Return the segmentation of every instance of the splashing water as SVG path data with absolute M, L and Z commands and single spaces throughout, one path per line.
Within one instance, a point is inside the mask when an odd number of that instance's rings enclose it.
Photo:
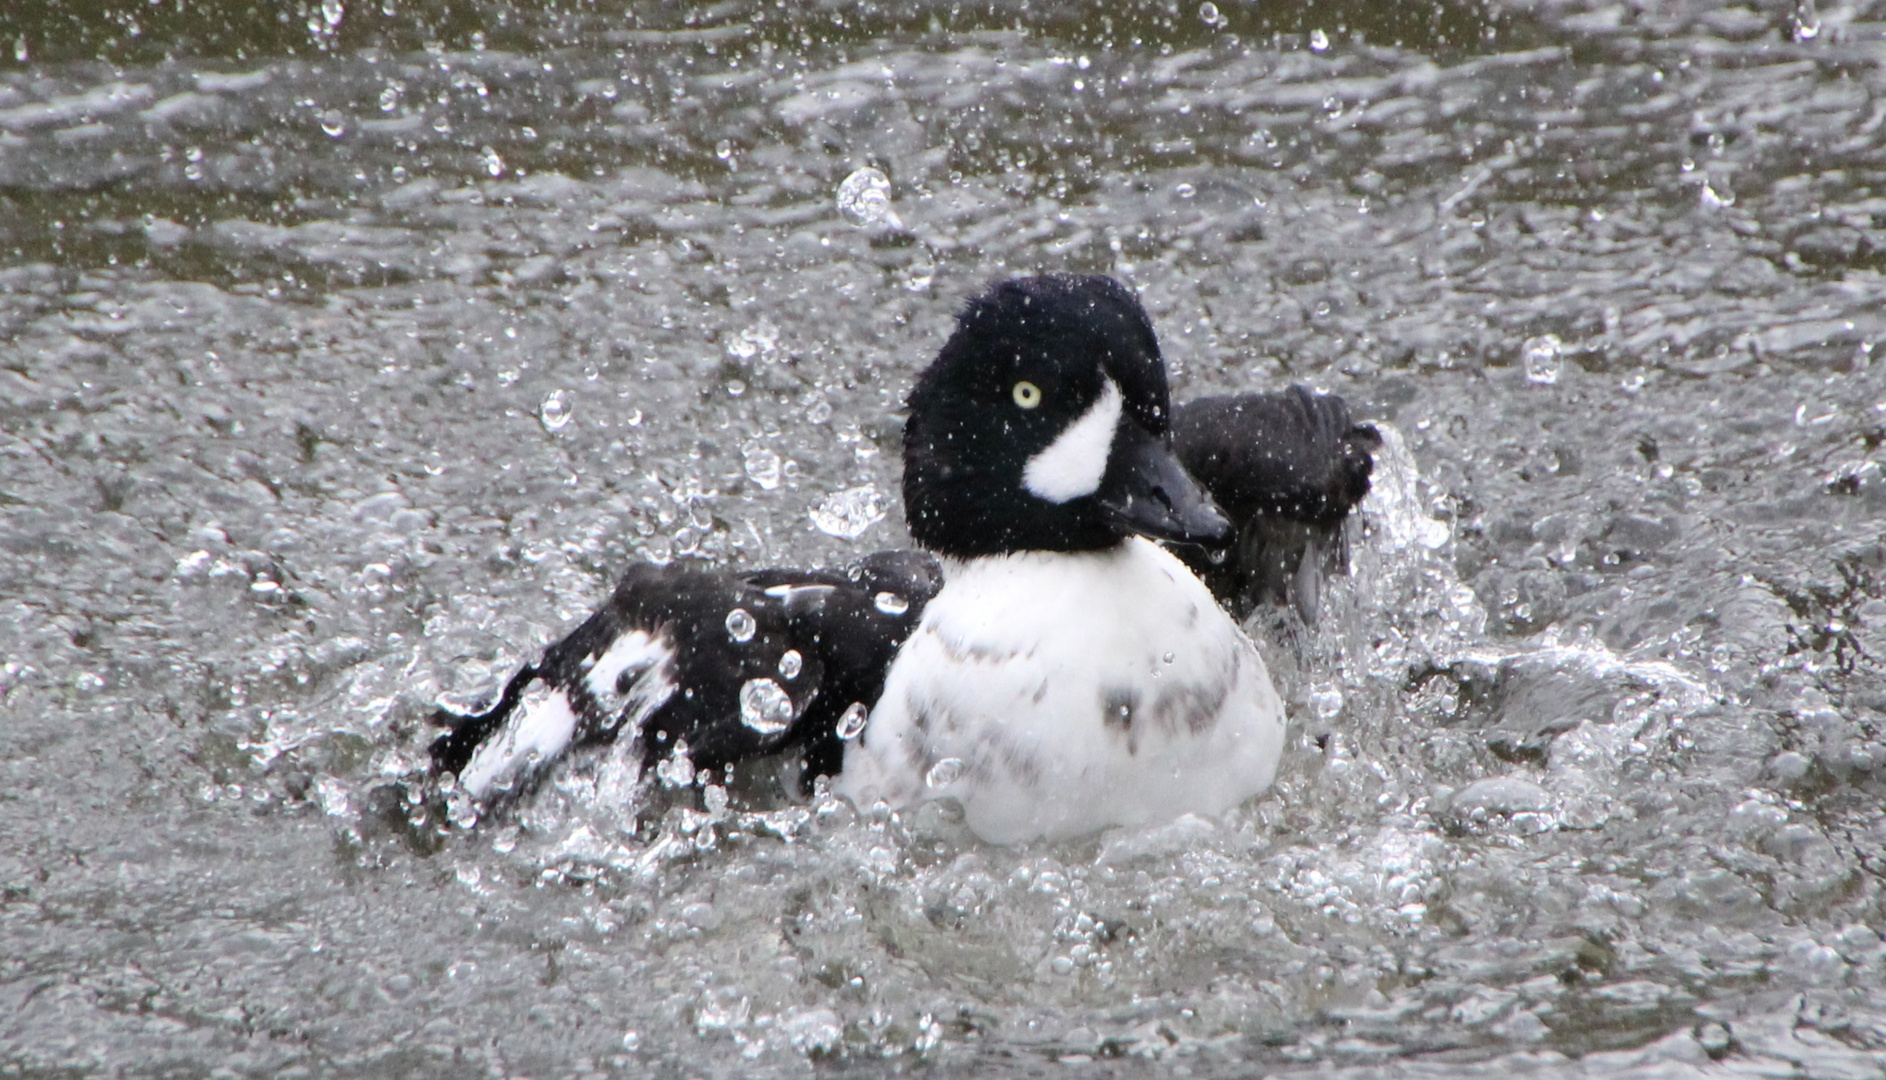
M 811 512 L 811 518 L 815 526 L 824 534 L 845 539 L 858 539 L 872 526 L 885 517 L 881 496 L 874 484 L 868 484 L 835 492 L 823 498 Z
M 901 229 L 902 225 L 892 206 L 890 180 L 881 170 L 869 166 L 854 171 L 841 182 L 836 197 L 837 209 L 849 221 L 858 227 L 885 226 Z
M 1527 379 L 1531 382 L 1544 385 L 1555 384 L 1559 378 L 1563 348 L 1561 340 L 1557 335 L 1547 334 L 1528 339 L 1521 349 L 1523 368 Z
M 573 420 L 574 408 L 570 396 L 564 389 L 551 392 L 542 399 L 538 412 L 540 423 L 547 432 L 556 433 L 566 428 Z
M 775 680 L 768 678 L 748 679 L 742 686 L 739 695 L 739 703 L 742 722 L 748 727 L 763 734 L 776 734 L 789 728 L 797 713 L 791 697 Z
M 744 608 L 733 608 L 725 618 L 725 627 L 730 639 L 737 643 L 745 643 L 751 641 L 755 634 L 757 627 L 756 619 Z
M 837 738 L 847 741 L 854 739 L 863 732 L 868 722 L 869 712 L 865 704 L 853 702 L 842 714 L 836 728 Z

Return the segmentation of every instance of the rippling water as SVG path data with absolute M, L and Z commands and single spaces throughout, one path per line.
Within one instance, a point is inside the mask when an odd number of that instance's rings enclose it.
M 38 6 L 1 16 L 0 306 L 0 1074 L 13 1075 L 1026 1075 L 1880 1075 L 1886 1072 L 1886 476 L 1886 385 L 1872 357 L 1886 330 L 1886 8 L 1877 3 L 1308 5 L 937 6 L 303 3 L 281 18 L 187 1 Z M 830 563 L 901 542 L 896 409 L 963 297 L 994 276 L 1046 269 L 1112 272 L 1141 290 L 1184 396 L 1305 381 L 1345 394 L 1389 434 L 1354 567 L 1318 626 L 1256 625 L 1292 710 L 1292 744 L 1276 790 L 1227 816 L 1017 850 L 978 845 L 941 811 L 863 822 L 836 800 L 782 801 L 762 768 L 726 789 L 672 791 L 612 758 L 584 763 L 512 817 L 458 829 L 426 795 L 420 765 L 435 702 L 473 703 L 600 599 L 631 558 L 737 565 Z

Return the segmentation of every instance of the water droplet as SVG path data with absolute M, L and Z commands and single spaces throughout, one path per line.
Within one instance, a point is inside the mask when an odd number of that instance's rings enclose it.
M 381 92 L 378 101 L 380 109 L 384 112 L 393 112 L 398 108 L 401 97 L 401 89 L 397 86 L 389 86 Z
M 832 536 L 845 539 L 856 539 L 885 516 L 880 495 L 873 484 L 864 485 L 828 494 L 811 512 L 812 521 L 820 531 Z
M 837 195 L 837 206 L 840 212 L 855 225 L 863 227 L 880 224 L 902 227 L 891 205 L 891 185 L 887 176 L 877 168 L 866 167 L 854 171 L 841 182 Z
M 1703 183 L 1699 193 L 1699 201 L 1703 208 L 1713 210 L 1733 206 L 1736 200 L 1734 193 L 1725 188 L 1719 192 L 1711 183 Z
M 796 711 L 790 696 L 776 681 L 766 678 L 748 679 L 743 685 L 739 694 L 741 717 L 744 724 L 751 729 L 762 734 L 775 734 L 785 731 L 795 718 Z
M 1215 4 L 1207 0 L 1198 7 L 1199 18 L 1208 26 L 1215 27 L 1223 25 L 1226 19 Z
M 788 680 L 796 679 L 803 669 L 803 657 L 797 650 L 787 650 L 780 658 L 778 669 L 781 676 Z
M 680 740 L 670 755 L 658 763 L 656 770 L 658 778 L 664 787 L 671 788 L 685 787 L 692 784 L 697 774 L 685 740 Z
M 1805 42 L 1815 39 L 1820 34 L 1822 26 L 1815 0 L 1803 0 L 1795 6 L 1792 18 L 1792 36 L 1798 42 Z
M 15 40 L 14 51 L 16 61 L 23 64 L 29 62 L 30 56 L 28 42 L 25 36 L 21 35 Z
M 884 613 L 892 615 L 901 615 L 908 611 L 910 605 L 906 599 L 892 592 L 886 591 L 877 593 L 873 600 L 877 609 Z
M 756 619 L 744 608 L 734 608 L 726 617 L 725 626 L 730 638 L 737 643 L 744 643 L 752 640 L 757 628 Z
M 344 18 L 345 10 L 341 0 L 323 0 L 322 7 L 322 16 L 329 31 L 336 30 Z
M 925 784 L 932 789 L 940 789 L 957 781 L 964 773 L 967 764 L 961 759 L 952 757 L 939 760 L 926 773 Z
M 863 704 L 853 702 L 841 716 L 836 727 L 836 734 L 839 739 L 847 741 L 855 738 L 864 731 L 868 720 L 868 711 Z
M 1341 689 L 1333 684 L 1324 683 L 1313 687 L 1309 695 L 1309 702 L 1314 713 L 1321 719 L 1331 719 L 1341 712 L 1345 701 L 1344 695 Z
M 782 461 L 778 454 L 772 450 L 756 443 L 750 443 L 743 450 L 744 466 L 747 476 L 765 490 L 772 490 L 778 487 L 781 477 Z
M 1309 46 L 1312 51 L 1320 53 L 1326 51 L 1330 48 L 1330 41 L 1326 33 L 1321 28 L 1311 30 L 1309 37 Z
M 1195 185 L 1189 182 L 1182 182 L 1177 185 L 1175 190 L 1178 196 L 1183 199 L 1191 199 L 1196 193 L 1196 189 Z
M 734 157 L 734 149 L 732 144 L 729 140 L 723 139 L 716 144 L 715 153 L 717 158 L 723 161 L 727 161 Z
M 1162 657 L 1162 662 L 1169 665 L 1175 662 L 1176 657 L 1175 653 L 1171 651 L 1166 651 Z
M 327 109 L 321 115 L 320 121 L 322 129 L 328 136 L 338 138 L 346 132 L 346 117 L 339 109 Z
M 1560 338 L 1552 333 L 1528 339 L 1522 347 L 1522 357 L 1526 378 L 1533 383 L 1549 385 L 1557 382 L 1560 374 L 1563 346 Z
M 494 178 L 502 176 L 506 167 L 502 158 L 495 149 L 487 145 L 482 148 L 481 160 L 484 168 L 489 175 Z
M 573 406 L 564 390 L 556 390 L 545 396 L 540 405 L 539 416 L 545 430 L 554 433 L 560 431 L 569 424 L 573 416 Z

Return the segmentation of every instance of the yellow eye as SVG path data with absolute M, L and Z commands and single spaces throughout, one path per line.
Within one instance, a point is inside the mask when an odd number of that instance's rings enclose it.
M 1041 391 L 1033 382 L 1021 381 L 1015 384 L 1012 391 L 1013 400 L 1020 408 L 1032 410 L 1040 404 L 1042 397 Z

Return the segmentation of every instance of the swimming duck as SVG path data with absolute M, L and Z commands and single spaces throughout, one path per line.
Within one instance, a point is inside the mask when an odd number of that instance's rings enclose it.
M 1284 741 L 1285 712 L 1256 648 L 1176 549 L 1215 576 L 1224 600 L 1245 605 L 1288 591 L 1324 562 L 1349 510 L 1367 489 L 1372 430 L 1352 423 L 1340 400 L 1303 392 L 1199 400 L 1174 417 L 1154 327 L 1132 292 L 1108 277 L 1048 275 L 1001 282 L 966 304 L 953 333 L 911 391 L 904 437 L 904 499 L 910 534 L 926 551 L 881 552 L 842 570 L 722 572 L 643 564 L 630 569 L 603 608 L 511 680 L 496 705 L 480 715 L 441 717 L 449 730 L 432 743 L 433 766 L 478 800 L 517 790 L 571 748 L 637 737 L 650 763 L 681 754 L 699 771 L 801 747 L 805 776 L 834 775 L 834 791 L 862 807 L 955 799 L 970 830 L 992 843 L 1053 839 L 1235 806 L 1271 784 Z M 1243 539 L 1279 520 L 1300 526 L 1268 546 Z M 1222 486 L 1238 520 L 1227 517 L 1186 465 Z M 1253 432 L 1252 425 L 1282 425 L 1280 436 Z

